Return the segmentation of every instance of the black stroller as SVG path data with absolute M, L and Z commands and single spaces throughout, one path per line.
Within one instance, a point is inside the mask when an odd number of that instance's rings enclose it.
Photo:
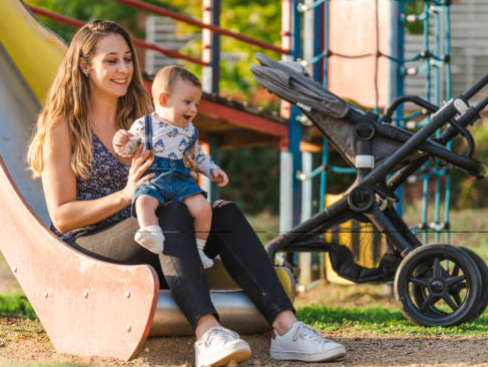
M 469 249 L 443 244 L 422 245 L 392 206 L 398 199 L 394 192 L 412 174 L 428 160 L 435 157 L 451 165 L 459 167 L 478 178 L 484 178 L 488 173 L 487 167 L 471 157 L 474 150 L 474 141 L 466 127 L 479 120 L 479 113 L 488 103 L 488 96 L 471 107 L 467 101 L 488 83 L 488 74 L 466 92 L 451 100 L 440 108 L 418 97 L 411 96 L 401 97 L 390 106 L 381 120 L 374 115 L 366 113 L 331 93 L 313 80 L 299 64 L 288 62 L 278 62 L 261 54 L 256 55 L 261 65 L 254 65 L 251 69 L 257 82 L 274 94 L 298 107 L 329 140 L 348 163 L 357 169 L 357 177 L 342 199 L 286 233 L 270 241 L 266 247 L 272 262 L 278 250 L 289 253 L 304 251 L 329 252 L 333 269 L 342 276 L 357 283 L 394 279 L 394 294 L 406 317 L 416 324 L 431 326 L 450 326 L 472 321 L 484 311 L 488 303 L 488 268 L 482 259 Z M 365 268 L 355 263 L 349 249 L 338 243 L 325 242 L 323 232 L 352 219 L 364 223 L 370 223 L 387 238 L 389 250 L 383 257 L 377 269 Z M 389 124 L 396 107 L 407 101 L 417 104 L 432 114 L 431 121 L 415 134 Z M 444 145 L 460 133 L 468 142 L 467 153 L 461 155 L 446 149 Z M 437 139 L 428 139 L 434 132 L 447 124 L 442 134 Z

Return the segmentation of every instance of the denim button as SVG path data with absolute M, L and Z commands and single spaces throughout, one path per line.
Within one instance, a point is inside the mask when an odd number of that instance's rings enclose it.
M 178 164 L 176 163 L 178 162 L 174 161 L 172 162 L 173 166 L 176 166 Z

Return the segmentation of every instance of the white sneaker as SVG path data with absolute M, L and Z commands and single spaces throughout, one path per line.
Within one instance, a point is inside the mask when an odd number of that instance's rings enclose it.
M 199 255 L 204 268 L 205 269 L 211 268 L 214 264 L 213 260 L 208 257 L 203 251 L 199 250 L 198 251 Z
M 134 236 L 134 240 L 143 247 L 156 254 L 162 253 L 164 248 L 164 236 L 160 227 L 156 225 L 152 225 L 142 229 L 139 229 Z
M 195 363 L 196 367 L 209 366 L 216 367 L 214 366 L 235 365 L 250 358 L 251 354 L 251 351 L 248 343 L 241 339 L 237 333 L 221 326 L 217 326 L 207 331 L 195 344 Z
M 281 336 L 274 332 L 275 336 L 271 339 L 270 354 L 270 358 L 281 360 L 295 360 L 309 362 L 314 362 L 329 361 L 344 356 L 346 351 L 343 345 L 324 338 L 321 333 L 312 327 L 301 322 L 296 322 L 288 332 Z

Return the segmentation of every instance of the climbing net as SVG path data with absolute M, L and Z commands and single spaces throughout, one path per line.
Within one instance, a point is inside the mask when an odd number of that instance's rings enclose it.
M 450 36 L 450 0 L 389 0 L 396 2 L 398 31 L 397 48 L 395 54 L 388 54 L 380 49 L 379 34 L 379 2 L 387 0 L 373 0 L 375 7 L 375 24 L 376 50 L 361 54 L 346 54 L 335 52 L 330 46 L 330 11 L 330 2 L 347 0 L 319 0 L 313 3 L 298 3 L 297 11 L 303 14 L 310 12 L 323 15 L 323 26 L 320 34 L 313 34 L 322 40 L 322 49 L 315 48 L 313 57 L 302 61 L 302 65 L 312 67 L 314 78 L 328 88 L 329 83 L 329 60 L 334 57 L 346 59 L 355 59 L 374 58 L 374 82 L 375 104 L 372 112 L 379 114 L 378 68 L 380 58 L 385 58 L 397 64 L 396 83 L 398 100 L 386 110 L 383 119 L 400 127 L 410 129 L 418 129 L 430 121 L 431 112 L 424 108 L 405 114 L 404 102 L 412 101 L 404 93 L 406 79 L 416 75 L 425 75 L 425 99 L 426 105 L 440 106 L 443 99 L 448 101 L 451 97 Z M 429 233 L 434 233 L 436 242 L 439 242 L 441 234 L 445 234 L 445 242 L 449 244 L 449 220 L 451 179 L 448 166 L 437 160 L 432 164 L 428 162 L 413 176 L 413 180 L 423 180 L 422 218 L 420 223 L 412 229 L 422 234 L 423 240 L 427 242 Z M 306 175 L 300 174 L 298 179 L 305 180 L 320 176 L 320 209 L 324 209 L 327 187 L 327 172 L 333 172 L 350 175 L 356 171 L 348 167 L 342 167 L 329 164 L 328 140 L 324 138 L 322 160 L 321 165 Z M 406 25 L 414 22 L 423 22 L 423 47 L 419 52 L 406 58 L 404 52 Z M 423 2 L 423 11 L 418 14 L 406 14 L 406 3 Z M 434 184 L 434 213 L 432 222 L 428 221 L 429 199 Z M 403 211 L 403 190 L 399 188 L 397 194 L 401 199 L 397 209 L 401 215 Z M 437 131 L 436 137 L 442 132 Z M 305 38 L 311 35 L 305 33 Z

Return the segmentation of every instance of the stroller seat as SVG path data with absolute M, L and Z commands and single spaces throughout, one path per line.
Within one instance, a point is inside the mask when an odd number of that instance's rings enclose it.
M 372 114 L 366 113 L 359 108 L 345 101 L 323 87 L 317 82 L 313 80 L 304 67 L 297 63 L 282 61 L 278 62 L 260 53 L 255 56 L 262 65 L 253 65 L 251 69 L 257 82 L 274 94 L 298 107 L 322 133 L 352 167 L 356 167 L 356 156 L 361 155 L 358 151 L 357 137 L 355 131 L 357 125 L 363 123 L 369 124 L 375 132 L 372 141 L 372 153 L 375 165 L 380 164 L 385 158 L 389 157 L 414 135 L 411 132 L 401 129 L 390 124 L 378 122 Z M 419 151 L 404 157 L 392 170 L 409 164 L 425 154 L 445 160 L 467 170 L 475 176 L 486 176 L 487 168 L 479 162 L 454 153 L 435 141 L 426 139 L 419 146 Z

